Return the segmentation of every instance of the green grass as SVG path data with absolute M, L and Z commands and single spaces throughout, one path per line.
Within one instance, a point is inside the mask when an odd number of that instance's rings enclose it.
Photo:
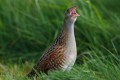
M 78 6 L 77 12 L 81 15 L 77 20 L 75 24 L 75 33 L 77 45 L 78 55 L 76 63 L 73 69 L 69 72 L 64 72 L 58 71 L 54 72 L 50 72 L 48 76 L 44 75 L 44 74 L 39 77 L 46 80 L 52 79 L 50 80 L 70 80 L 68 79 L 75 80 L 120 80 L 120 67 L 119 63 L 120 55 L 119 57 L 120 51 L 120 13 L 119 9 L 120 5 L 120 4 L 118 0 L 101 0 L 97 1 L 93 0 L 62 0 L 58 1 L 54 0 L 43 0 L 45 1 L 39 0 L 0 0 L 0 80 L 27 80 L 26 75 L 44 51 L 54 40 L 58 34 L 61 28 L 63 22 L 65 10 L 70 7 L 75 5 Z

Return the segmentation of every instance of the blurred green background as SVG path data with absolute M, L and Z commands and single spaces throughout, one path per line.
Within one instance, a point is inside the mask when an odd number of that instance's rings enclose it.
M 66 9 L 72 6 L 78 6 L 77 11 L 81 16 L 79 17 L 78 18 L 75 24 L 75 33 L 77 46 L 78 54 L 76 64 L 80 64 L 96 58 L 97 57 L 104 58 L 103 63 L 105 59 L 106 60 L 110 61 L 111 60 L 116 62 L 113 62 L 119 64 L 120 52 L 120 4 L 119 0 L 58 0 L 7 0 L 0 0 L 0 63 L 2 64 L 11 65 L 15 64 L 20 65 L 26 63 L 26 62 L 34 64 L 39 58 L 41 56 L 45 49 L 49 47 L 50 45 L 54 40 L 60 31 L 63 23 L 64 17 L 64 13 Z

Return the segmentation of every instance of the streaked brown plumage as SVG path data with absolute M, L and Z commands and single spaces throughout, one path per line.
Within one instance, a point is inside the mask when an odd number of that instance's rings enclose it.
M 76 51 L 76 44 L 74 34 L 74 23 L 78 15 L 75 10 L 76 9 L 75 5 L 74 7 L 68 9 L 65 14 L 65 17 L 62 31 L 61 32 L 56 39 L 51 47 L 48 49 L 47 50 L 43 55 L 38 61 L 37 64 L 36 64 L 28 75 L 28 77 L 31 77 L 35 75 L 37 71 L 38 72 L 40 72 L 41 71 L 47 74 L 49 72 L 47 71 L 54 70 L 70 70 L 68 69 L 70 65 L 71 66 L 70 68 L 72 67 L 76 59 L 77 52 Z

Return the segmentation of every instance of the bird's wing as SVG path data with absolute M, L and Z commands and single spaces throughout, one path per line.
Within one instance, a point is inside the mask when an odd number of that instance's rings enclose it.
M 61 65 L 64 63 L 65 55 L 63 53 L 64 51 L 62 46 L 57 46 L 59 45 L 55 46 L 52 46 L 52 48 L 50 47 L 44 55 L 43 55 L 35 66 L 34 69 L 38 71 L 42 71 L 46 73 L 49 71 L 47 70 L 58 69 L 63 66 Z

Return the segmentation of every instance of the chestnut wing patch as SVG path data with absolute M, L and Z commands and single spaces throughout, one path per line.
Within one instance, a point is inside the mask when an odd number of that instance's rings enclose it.
M 62 46 L 58 46 L 54 47 L 54 48 L 47 51 L 40 60 L 41 61 L 38 61 L 37 65 L 33 68 L 36 69 L 38 71 L 42 71 L 46 73 L 49 71 L 47 70 L 53 70 L 61 68 L 64 62 L 65 58 L 64 53 L 63 55 L 64 49 L 63 51 Z

